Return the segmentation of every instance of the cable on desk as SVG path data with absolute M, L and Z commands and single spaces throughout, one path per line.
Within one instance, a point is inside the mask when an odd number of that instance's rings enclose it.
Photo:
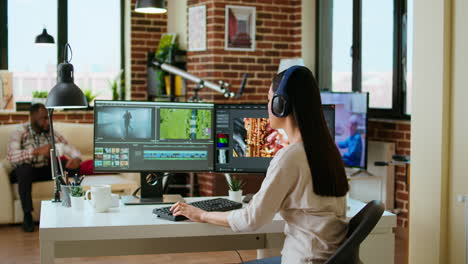
M 238 255 L 240 259 L 241 263 L 245 263 L 244 262 L 240 254 L 236 249 L 235 251 Z

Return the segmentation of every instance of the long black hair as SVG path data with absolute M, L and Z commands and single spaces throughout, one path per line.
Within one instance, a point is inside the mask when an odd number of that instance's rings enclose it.
M 301 133 L 304 147 L 311 172 L 314 192 L 318 195 L 339 197 L 345 195 L 349 189 L 343 161 L 330 133 L 323 113 L 320 93 L 317 82 L 312 73 L 307 67 L 300 67 L 294 71 L 288 79 L 286 90 L 288 97 L 291 112 Z M 280 82 L 283 77 L 285 70 L 274 77 L 272 88 L 274 92 L 278 89 Z

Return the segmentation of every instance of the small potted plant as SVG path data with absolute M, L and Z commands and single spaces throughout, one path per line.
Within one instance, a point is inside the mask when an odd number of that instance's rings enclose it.
M 45 104 L 48 94 L 48 92 L 46 91 L 35 91 L 32 93 L 32 97 L 31 104 L 40 103 Z
M 84 200 L 84 191 L 81 185 L 74 185 L 74 182 L 71 187 L 70 185 L 71 204 L 73 209 L 76 210 L 80 210 L 83 208 Z
M 93 93 L 92 89 L 85 89 L 84 88 L 83 93 L 86 98 L 88 102 L 88 109 L 92 110 L 92 103 L 94 100 L 99 94 L 100 93 Z
M 245 184 L 245 182 L 233 176 L 229 182 L 228 180 L 229 190 L 229 199 L 233 201 L 238 202 L 240 203 L 242 200 L 242 189 Z

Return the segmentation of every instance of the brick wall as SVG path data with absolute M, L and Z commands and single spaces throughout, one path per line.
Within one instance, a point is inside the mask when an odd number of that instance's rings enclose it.
M 200 5 L 206 5 L 207 15 L 207 51 L 188 52 L 187 70 L 191 73 L 204 79 L 216 82 L 220 80 L 226 81 L 231 84 L 232 90 L 236 91 L 240 85 L 243 73 L 250 73 L 244 96 L 236 102 L 265 102 L 271 79 L 276 72 L 281 58 L 301 57 L 301 0 L 263 0 L 259 1 L 245 0 L 188 0 L 188 7 Z M 225 5 L 256 6 L 256 46 L 255 51 L 234 51 L 224 50 L 225 40 Z M 226 101 L 222 95 L 205 88 L 199 93 L 205 101 Z M 193 90 L 194 85 L 189 83 L 189 96 Z
M 93 123 L 94 115 L 93 111 L 54 111 L 54 122 L 59 122 L 80 123 Z M 24 123 L 29 121 L 29 112 L 26 111 L 22 112 L 0 112 L 0 125 L 16 124 L 20 123 Z
M 396 154 L 405 155 L 410 155 L 410 145 L 411 133 L 410 131 L 411 127 L 409 121 L 369 121 L 368 128 L 369 126 L 368 134 L 369 140 L 390 142 L 394 142 L 396 146 Z M 400 166 L 395 166 L 395 208 L 402 210 L 398 214 L 397 220 L 398 226 L 407 228 L 409 224 L 408 214 L 409 206 L 409 184 L 410 180 L 405 166 L 398 165 Z
M 147 100 L 147 63 L 148 51 L 154 52 L 157 48 L 162 34 L 167 32 L 167 14 L 146 14 L 138 13 L 134 11 L 136 0 L 132 0 L 131 11 L 131 100 Z
M 206 5 L 207 15 L 207 51 L 187 52 L 187 71 L 204 79 L 216 82 L 220 80 L 226 81 L 231 84 L 231 90 L 235 91 L 239 88 L 243 73 L 249 73 L 249 77 L 244 94 L 239 100 L 226 99 L 220 94 L 206 88 L 199 92 L 204 101 L 217 102 L 257 102 L 265 103 L 272 77 L 277 71 L 281 58 L 301 57 L 301 1 L 295 0 L 263 0 L 259 1 L 243 0 L 188 0 L 188 7 L 202 5 Z M 254 51 L 236 51 L 224 50 L 225 42 L 225 5 L 256 6 L 256 47 Z M 224 175 L 212 173 L 198 174 L 199 191 L 201 195 L 213 195 L 218 190 L 223 190 L 222 186 L 218 188 L 220 180 L 225 186 Z M 188 96 L 192 95 L 194 84 L 188 84 Z

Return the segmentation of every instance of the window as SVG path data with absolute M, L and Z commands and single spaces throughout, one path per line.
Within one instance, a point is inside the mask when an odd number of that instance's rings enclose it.
M 30 101 L 34 91 L 48 91 L 56 83 L 56 71 L 57 59 L 56 44 L 46 45 L 38 45 L 34 43 L 35 37 L 41 33 L 45 27 L 49 35 L 53 36 L 56 43 L 57 29 L 57 20 L 54 15 L 57 9 L 57 0 L 31 1 L 26 1 L 8 0 L 8 27 L 9 31 L 8 42 L 8 69 L 12 74 L 12 81 L 13 95 L 16 101 Z
M 364 92 L 369 92 L 369 104 L 370 108 L 375 108 L 392 109 L 392 101 L 393 54 L 393 0 L 383 0 L 379 1 L 371 0 L 362 0 L 362 33 L 361 44 L 362 48 L 361 57 L 362 62 L 361 65 L 362 69 L 361 90 Z
M 317 27 L 318 37 L 317 65 L 319 84 L 320 88 L 337 92 L 346 91 L 369 92 L 370 116 L 376 117 L 408 119 L 410 115 L 412 51 L 412 0 L 319 0 L 317 9 L 318 23 Z
M 406 42 L 407 43 L 406 48 L 406 68 L 404 72 L 406 72 L 405 78 L 406 92 L 406 96 L 405 113 L 410 116 L 411 112 L 411 108 L 412 86 L 412 81 L 413 77 L 412 73 L 413 65 L 413 11 L 413 1 L 411 0 L 407 4 L 407 10 L 406 15 L 404 18 L 407 25 Z
M 13 79 L 12 83 L 15 101 L 31 101 L 33 91 L 49 91 L 56 83 L 57 64 L 63 61 L 62 53 L 64 44 L 68 42 L 72 48 L 73 56 L 71 61 L 75 69 L 75 83 L 83 90 L 90 90 L 97 94 L 99 99 L 112 99 L 112 93 L 110 83 L 122 74 L 124 60 L 122 30 L 123 32 L 123 13 L 124 1 L 108 0 L 95 1 L 91 0 L 44 0 L 40 1 L 22 0 L 8 0 L 1 3 L 0 10 L 0 69 L 6 69 L 12 73 Z M 34 43 L 35 37 L 41 33 L 44 26 L 55 41 L 54 45 L 41 46 Z
M 68 40 L 73 50 L 73 56 L 72 63 L 75 69 L 75 82 L 82 90 L 92 90 L 95 95 L 100 99 L 112 99 L 112 93 L 109 83 L 119 75 L 121 68 L 121 61 L 120 54 L 121 50 L 120 35 L 120 27 L 114 26 L 120 24 L 120 6 L 117 0 L 68 0 Z
M 333 30 L 332 33 L 333 37 L 332 50 L 333 51 L 332 58 L 332 90 L 339 92 L 347 92 L 352 91 L 352 63 L 353 63 L 351 55 L 353 42 L 353 2 L 349 0 L 334 0 Z

